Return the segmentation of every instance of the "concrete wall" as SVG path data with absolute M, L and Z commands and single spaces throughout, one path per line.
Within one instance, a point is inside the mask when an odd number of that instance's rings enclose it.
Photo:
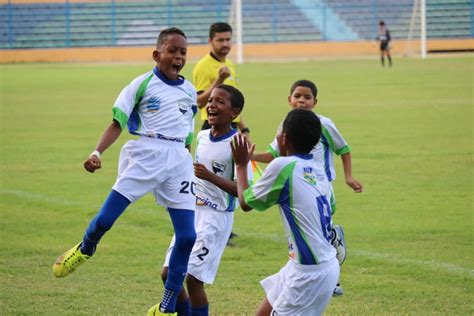
M 97 47 L 93 48 L 38 49 L 0 50 L 0 63 L 57 62 L 130 62 L 151 61 L 153 47 Z M 296 43 L 256 44 L 250 44 L 244 45 L 244 60 L 310 59 L 330 57 L 340 58 L 379 55 L 378 44 L 374 41 L 356 42 L 318 42 Z M 474 51 L 474 39 L 443 40 L 428 40 L 428 50 L 469 50 Z M 208 45 L 190 45 L 188 51 L 188 60 L 192 61 L 200 58 L 209 51 Z M 393 41 L 392 46 L 392 55 L 404 55 L 407 50 L 407 41 Z M 419 40 L 410 44 L 413 51 L 419 51 Z

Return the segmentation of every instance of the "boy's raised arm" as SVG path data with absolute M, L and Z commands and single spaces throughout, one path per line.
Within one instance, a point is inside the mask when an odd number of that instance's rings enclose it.
M 236 164 L 237 176 L 237 191 L 239 200 L 239 204 L 242 209 L 247 212 L 253 209 L 246 204 L 244 197 L 244 191 L 248 188 L 247 167 L 253 152 L 255 145 L 251 145 L 249 149 L 249 143 L 247 139 L 244 135 L 238 134 L 231 143 L 231 147 L 234 160 Z
M 266 153 L 253 153 L 251 158 L 255 161 L 265 163 L 269 163 L 274 159 L 273 155 L 269 152 L 264 152 Z

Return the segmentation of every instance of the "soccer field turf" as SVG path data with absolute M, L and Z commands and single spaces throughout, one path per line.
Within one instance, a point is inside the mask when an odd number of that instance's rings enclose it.
M 238 67 L 239 85 L 246 98 L 244 114 L 258 151 L 264 151 L 273 138 L 277 127 L 289 109 L 287 98 L 291 84 L 298 79 L 312 79 L 320 89 L 316 111 L 332 119 L 352 148 L 353 175 L 365 185 L 365 193 L 355 194 L 345 185 L 340 160 L 336 161 L 338 176 L 334 183 L 338 206 L 333 222 L 345 227 L 348 256 L 341 270 L 341 282 L 345 292 L 344 296 L 332 299 L 327 311 L 328 315 L 439 314 L 469 315 L 474 313 L 473 184 L 473 55 L 461 57 L 418 59 L 395 59 L 393 69 L 381 68 L 377 59 L 345 60 L 323 60 L 307 62 L 249 63 Z M 55 279 L 50 270 L 57 256 L 80 241 L 85 229 L 109 192 L 116 176 L 118 154 L 122 144 L 132 137 L 125 133 L 103 156 L 103 168 L 94 174 L 86 173 L 81 164 L 94 148 L 100 135 L 111 119 L 111 108 L 120 90 L 134 78 L 152 68 L 151 64 L 60 64 L 0 65 L 1 121 L 0 252 L 1 314 L 86 315 L 142 315 L 161 298 L 163 288 L 160 278 L 161 265 L 172 234 L 171 222 L 163 208 L 156 206 L 150 194 L 129 208 L 102 240 L 95 255 L 75 273 L 64 279 Z M 252 211 L 248 215 L 237 209 L 234 231 L 239 236 L 225 252 L 215 284 L 207 288 L 212 315 L 252 315 L 265 295 L 258 281 L 280 269 L 287 260 L 286 242 L 276 207 L 263 212 Z M 183 74 L 189 78 L 192 65 L 187 65 Z

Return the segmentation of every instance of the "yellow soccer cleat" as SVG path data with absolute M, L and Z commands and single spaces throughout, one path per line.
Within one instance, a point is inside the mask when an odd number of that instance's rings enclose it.
M 166 315 L 170 316 L 177 315 L 177 313 L 165 313 L 160 311 L 160 302 L 149 309 L 148 312 L 147 316 L 151 316 Z
M 75 246 L 58 257 L 56 261 L 53 266 L 53 275 L 58 278 L 65 277 L 77 269 L 82 263 L 88 260 L 90 256 L 83 254 L 80 249 L 82 242 Z

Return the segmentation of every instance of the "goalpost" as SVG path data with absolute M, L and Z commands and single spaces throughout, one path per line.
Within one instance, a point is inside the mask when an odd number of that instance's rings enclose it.
M 413 0 L 413 5 L 406 42 L 405 52 L 404 56 L 414 56 L 419 55 L 424 60 L 427 56 L 427 45 L 426 22 L 426 0 Z M 244 63 L 243 43 L 242 37 L 243 33 L 242 20 L 242 0 L 232 0 L 229 13 L 228 23 L 233 27 L 235 42 L 235 58 L 238 65 Z
M 236 58 L 237 64 L 242 64 L 244 61 L 243 51 L 242 30 L 242 4 L 241 0 L 233 0 L 231 4 L 228 23 L 232 26 L 234 31 L 235 37 L 235 44 Z
M 415 32 L 419 32 L 419 49 L 420 57 L 424 60 L 427 56 L 426 29 L 426 0 L 414 0 L 412 12 L 410 21 L 410 25 L 406 41 L 405 56 L 412 56 L 416 55 L 412 46 L 415 41 L 414 36 Z
M 426 58 L 427 54 L 426 39 L 426 0 L 420 0 L 421 2 L 421 9 L 420 7 L 421 13 L 421 26 L 420 24 L 421 30 L 421 57 L 422 59 Z

